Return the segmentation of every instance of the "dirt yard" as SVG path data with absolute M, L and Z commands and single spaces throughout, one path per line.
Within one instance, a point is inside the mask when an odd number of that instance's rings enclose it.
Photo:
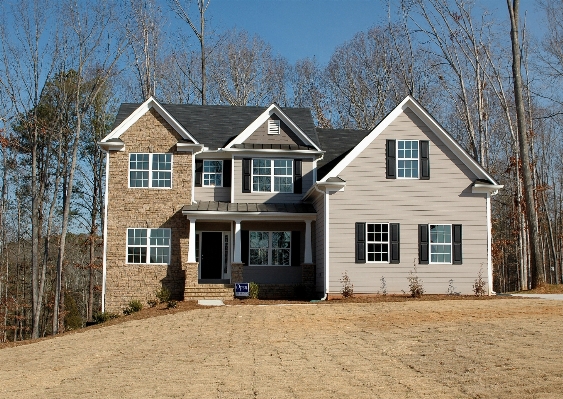
M 101 328 L 93 328 L 27 345 L 0 349 L 0 397 L 39 398 L 397 398 L 563 398 L 563 302 L 531 299 L 495 299 L 491 300 L 461 300 L 359 303 L 332 303 L 259 306 L 229 306 L 191 310 L 145 319 L 134 320 Z

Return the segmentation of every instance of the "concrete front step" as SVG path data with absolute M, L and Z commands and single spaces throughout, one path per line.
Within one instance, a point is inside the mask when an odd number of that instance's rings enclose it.
M 202 284 L 195 286 L 189 287 L 185 287 L 184 296 L 184 300 L 218 299 L 225 300 L 233 299 L 234 295 L 234 285 L 228 284 Z

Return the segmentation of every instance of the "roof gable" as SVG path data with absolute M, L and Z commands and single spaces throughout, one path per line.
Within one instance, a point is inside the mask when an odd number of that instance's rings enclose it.
M 153 109 L 160 114 L 183 139 L 191 141 L 195 144 L 199 144 L 197 140 L 161 105 L 158 101 L 151 96 L 145 102 L 140 105 L 127 117 L 116 126 L 111 133 L 101 140 L 102 143 L 117 139 L 145 114 L 150 110 Z
M 272 104 L 238 135 L 224 147 L 227 148 L 232 148 L 237 145 L 243 144 L 263 125 L 271 118 L 274 116 L 278 118 L 284 124 L 289 128 L 291 132 L 295 134 L 304 144 L 311 146 L 320 152 L 319 146 L 284 112 L 276 104 Z
M 429 129 L 461 160 L 478 179 L 487 180 L 494 184 L 498 184 L 484 169 L 484 168 L 471 157 L 439 124 L 413 97 L 408 96 L 394 109 L 366 136 L 337 163 L 319 182 L 324 182 L 328 179 L 337 176 L 359 155 L 394 121 L 407 109 L 409 109 L 416 114 Z

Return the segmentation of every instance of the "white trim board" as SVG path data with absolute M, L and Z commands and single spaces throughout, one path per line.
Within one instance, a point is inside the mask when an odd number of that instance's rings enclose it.
M 314 147 L 318 151 L 322 151 L 284 112 L 275 103 L 272 104 L 235 138 L 224 148 L 228 149 L 235 145 L 244 143 L 252 134 L 274 114 L 278 116 L 286 125 L 306 143 L 307 143 Z
M 197 140 L 155 99 L 151 96 L 133 112 L 110 133 L 99 142 L 104 143 L 111 139 L 118 138 L 147 112 L 153 107 L 171 126 L 183 139 L 190 140 L 195 144 L 199 144 Z
M 495 185 L 499 184 L 464 150 L 413 97 L 408 96 L 394 109 L 347 155 L 326 175 L 319 182 L 323 182 L 332 177 L 336 177 L 360 154 L 393 122 L 408 108 L 417 115 L 433 132 L 478 178 L 490 181 Z

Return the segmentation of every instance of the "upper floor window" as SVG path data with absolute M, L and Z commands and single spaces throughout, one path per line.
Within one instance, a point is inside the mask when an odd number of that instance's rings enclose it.
M 415 179 L 426 180 L 430 179 L 430 145 L 428 140 L 400 140 L 388 139 L 386 142 L 386 179 Z
M 166 153 L 155 154 L 131 153 L 129 159 L 129 187 L 164 188 L 170 188 L 172 180 L 172 154 Z
M 203 160 L 203 186 L 212 187 L 222 187 L 223 165 L 223 160 Z
M 252 162 L 252 191 L 257 192 L 280 192 L 293 193 L 293 160 L 281 159 L 253 159 Z
M 170 240 L 171 238 L 170 229 L 166 228 L 156 229 L 134 228 L 129 228 L 127 231 L 127 263 L 155 263 L 170 264 Z
M 399 178 L 418 178 L 419 166 L 419 145 L 418 140 L 397 140 L 397 170 Z

